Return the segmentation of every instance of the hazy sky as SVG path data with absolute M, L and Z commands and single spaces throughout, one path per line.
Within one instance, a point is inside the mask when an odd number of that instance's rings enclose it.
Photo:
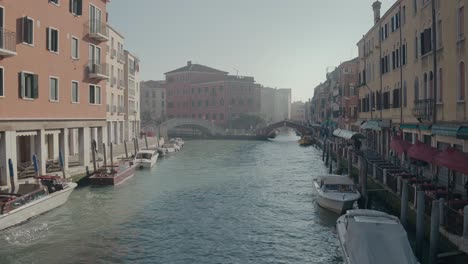
M 165 72 L 184 66 L 188 60 L 235 74 L 254 76 L 257 82 L 270 87 L 292 88 L 293 100 L 306 100 L 313 96 L 313 88 L 324 80 L 327 67 L 333 66 L 357 56 L 356 42 L 369 30 L 373 23 L 372 0 L 140 0 L 113 0 L 108 6 L 110 24 L 126 36 L 125 48 L 135 53 L 141 58 L 141 80 L 154 80 L 163 79 Z M 396 0 L 383 0 L 382 11 L 387 10 Z

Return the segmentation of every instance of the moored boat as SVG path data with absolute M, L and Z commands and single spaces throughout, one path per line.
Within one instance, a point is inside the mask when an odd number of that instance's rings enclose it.
M 183 147 L 185 143 L 182 139 L 183 138 L 174 138 L 170 140 L 170 144 L 171 143 L 177 144 L 181 149 Z
M 136 165 L 133 161 L 127 162 L 129 161 L 122 161 L 115 165 L 104 166 L 99 169 L 94 175 L 89 178 L 92 185 L 118 185 L 122 183 L 128 179 L 134 176 Z
M 320 206 L 339 214 L 341 214 L 353 208 L 353 203 L 360 198 L 360 194 L 357 190 L 352 179 L 346 176 L 332 175 L 326 175 L 314 179 L 314 185 L 317 191 L 318 195 L 317 202 Z
M 159 155 L 157 151 L 158 150 L 150 149 L 141 149 L 136 155 L 134 161 L 135 165 L 136 163 L 138 168 L 149 168 L 153 167 L 156 163 Z
M 302 136 L 300 140 L 298 142 L 300 146 L 309 146 L 313 144 L 313 140 L 311 136 L 307 135 L 303 135 L 305 136 Z
M 167 154 L 170 153 L 172 153 L 177 151 L 181 148 L 176 148 L 176 144 L 169 143 L 165 143 L 167 144 L 162 145 L 158 150 L 162 151 Z
M 406 232 L 397 217 L 378 211 L 377 210 L 350 210 L 344 215 L 339 218 L 336 225 L 345 264 L 392 264 L 396 263 L 403 264 L 415 264 L 419 263 L 413 253 L 412 249 L 408 240 Z
M 42 176 L 35 178 L 40 182 L 37 184 L 20 184 L 17 192 L 13 193 L 0 193 L 0 230 L 3 230 L 12 226 L 17 225 L 39 215 L 49 211 L 64 204 L 68 199 L 73 190 L 76 188 L 77 184 L 72 182 L 68 182 L 57 176 Z

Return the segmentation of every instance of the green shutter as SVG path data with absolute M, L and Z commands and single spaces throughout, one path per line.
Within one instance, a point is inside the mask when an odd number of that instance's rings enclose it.
M 32 98 L 33 98 L 37 99 L 39 95 L 38 79 L 38 75 L 36 74 L 34 74 L 33 77 L 33 83 L 32 94 Z
M 82 7 L 83 5 L 82 0 L 75 0 L 78 2 L 77 5 L 77 15 L 81 16 L 82 14 Z
M 19 75 L 19 92 L 20 98 L 24 98 L 25 96 L 25 77 L 23 72 L 20 72 Z

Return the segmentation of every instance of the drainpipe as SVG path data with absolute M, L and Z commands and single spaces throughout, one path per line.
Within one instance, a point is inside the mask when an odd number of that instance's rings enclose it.
M 437 23 L 436 18 L 436 6 L 435 1 L 432 1 L 432 21 L 433 35 L 432 39 L 433 47 L 433 77 L 434 75 L 433 82 L 433 96 L 434 100 L 433 105 L 433 112 L 432 123 L 435 124 L 437 119 L 437 103 L 436 105 L 437 99 L 437 31 L 436 27 Z

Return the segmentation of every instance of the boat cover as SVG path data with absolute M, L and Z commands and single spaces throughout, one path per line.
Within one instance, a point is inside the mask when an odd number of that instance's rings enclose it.
M 361 220 L 356 219 L 361 217 L 356 215 L 355 219 L 349 219 L 347 225 L 347 231 L 345 237 L 345 246 L 352 263 L 361 264 L 417 264 L 418 262 L 413 253 L 410 245 L 408 241 L 407 235 L 401 224 L 388 218 L 378 217 L 370 217 L 362 216 Z M 378 222 L 373 222 L 375 218 Z M 382 219 L 382 221 L 378 221 L 378 219 Z
M 354 183 L 352 179 L 346 176 L 342 176 L 340 175 L 338 176 L 332 175 L 328 176 L 323 176 L 319 177 L 319 181 L 323 181 L 324 184 L 335 184 L 350 185 L 354 185 Z

